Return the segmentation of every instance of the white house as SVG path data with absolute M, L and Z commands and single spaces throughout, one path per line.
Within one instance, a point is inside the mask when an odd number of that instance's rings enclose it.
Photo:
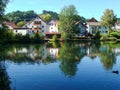
M 47 27 L 45 26 L 47 26 L 44 20 L 43 20 L 39 17 L 37 17 L 32 21 L 23 26 L 24 28 L 26 28 L 24 27 L 29 28 L 29 34 L 37 33 L 38 32 L 43 34 L 41 35 L 45 35 L 45 34 Z
M 56 33 L 60 32 L 58 30 L 58 21 L 56 20 L 52 20 L 48 23 L 49 25 L 49 29 L 46 31 L 51 33 L 54 32 L 58 32 Z
M 95 19 L 94 18 L 90 19 L 87 23 L 87 30 L 90 34 L 94 34 L 98 28 L 98 31 L 99 29 L 100 34 L 108 33 L 108 28 L 104 26 L 102 26 L 101 27 L 100 22 L 99 22 Z

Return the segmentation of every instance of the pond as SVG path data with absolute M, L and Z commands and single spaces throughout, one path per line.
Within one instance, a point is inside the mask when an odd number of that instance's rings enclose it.
M 119 42 L 65 42 L 62 42 L 58 43 L 53 43 L 37 44 L 25 45 L 27 44 L 21 45 L 9 45 L 7 48 L 0 52 L 0 90 L 120 90 L 120 46 Z

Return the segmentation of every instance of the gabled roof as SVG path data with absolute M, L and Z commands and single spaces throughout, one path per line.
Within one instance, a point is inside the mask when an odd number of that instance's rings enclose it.
M 88 22 L 98 22 L 93 16 Z
M 101 24 L 98 22 L 87 22 L 87 25 L 98 26 Z
M 37 16 L 36 18 L 30 21 L 23 26 L 23 28 L 27 28 L 29 27 L 25 27 L 29 25 L 34 21 L 39 18 L 40 19 L 44 22 L 46 23 L 41 17 Z
M 18 26 L 13 22 L 6 22 L 7 27 L 8 26 L 11 26 L 13 28 L 18 28 Z

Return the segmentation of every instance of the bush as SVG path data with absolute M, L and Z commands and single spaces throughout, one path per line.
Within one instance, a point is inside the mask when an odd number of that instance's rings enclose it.
M 30 35 L 29 34 L 25 34 L 27 35 L 23 36 L 23 42 L 26 43 L 30 43 L 31 41 Z
M 49 41 L 56 42 L 57 40 L 57 35 L 53 35 L 52 39 Z
M 112 33 L 111 32 L 109 36 L 111 37 L 114 37 L 118 39 L 120 39 L 120 32 L 113 32 Z

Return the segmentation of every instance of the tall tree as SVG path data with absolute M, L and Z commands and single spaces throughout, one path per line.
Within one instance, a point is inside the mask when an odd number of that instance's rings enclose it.
M 74 5 L 68 5 L 70 6 L 65 6 L 61 11 L 59 15 L 60 23 L 59 27 L 62 34 L 65 39 L 70 38 L 72 38 L 74 34 L 76 31 L 75 32 L 76 28 L 76 24 L 75 24 L 78 20 L 79 22 L 80 17 L 79 19 L 78 14 L 76 8 L 75 9 Z
M 112 30 L 112 27 L 115 26 L 115 25 L 117 21 L 116 15 L 115 15 L 113 10 L 111 9 L 106 9 L 102 17 L 101 18 L 101 25 L 104 26 L 108 27 L 110 33 L 110 30 Z
M 7 4 L 9 0 L 0 0 L 0 23 L 2 23 L 4 19 L 3 17 L 6 5 Z

